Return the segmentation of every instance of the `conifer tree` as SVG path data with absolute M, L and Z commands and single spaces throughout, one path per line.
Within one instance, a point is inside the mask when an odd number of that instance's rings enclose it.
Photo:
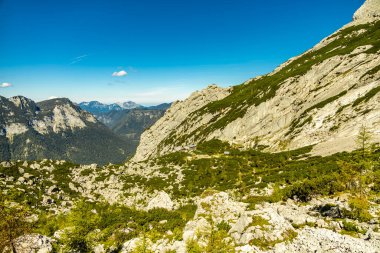
M 6 199 L 5 196 L 0 193 L 0 252 L 4 252 L 4 248 L 9 248 L 13 253 L 17 253 L 16 246 L 16 239 L 30 232 L 31 230 L 31 223 L 26 219 L 29 217 L 29 213 L 28 209 L 21 205 L 12 202 Z

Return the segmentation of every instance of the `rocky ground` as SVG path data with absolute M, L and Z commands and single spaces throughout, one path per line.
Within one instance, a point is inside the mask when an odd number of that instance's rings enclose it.
M 319 206 L 328 204 L 343 206 L 347 204 L 338 197 L 333 199 L 315 199 L 305 206 L 289 201 L 283 203 L 265 204 L 258 206 L 252 210 L 248 209 L 245 203 L 234 201 L 226 192 L 214 192 L 209 196 L 197 200 L 197 210 L 194 218 L 187 223 L 183 232 L 183 240 L 160 239 L 153 242 L 147 238 L 146 247 L 154 252 L 188 252 L 186 243 L 190 240 L 196 240 L 200 246 L 207 246 L 210 234 L 216 229 L 215 224 L 226 223 L 229 229 L 224 240 L 231 244 L 236 252 L 380 252 L 380 232 L 374 232 L 379 230 L 378 222 L 368 223 L 360 223 L 352 220 L 363 232 L 353 236 L 344 233 L 344 226 L 341 220 L 334 219 L 334 212 L 331 217 L 325 216 L 314 210 Z M 52 252 L 52 242 L 60 239 L 59 233 L 51 238 L 34 234 L 19 239 L 17 246 L 18 252 Z M 124 242 L 120 252 L 131 252 L 145 239 L 138 237 Z M 161 203 L 169 202 L 165 208 L 171 208 L 170 199 L 165 193 L 160 196 Z M 104 245 L 99 244 L 94 247 L 94 252 L 107 252 Z
M 255 196 L 265 196 L 273 194 L 273 185 L 269 184 L 265 189 L 253 188 L 246 194 L 241 195 L 237 189 L 222 191 L 206 189 L 199 195 L 178 197 L 172 189 L 184 187 L 184 167 L 172 163 L 161 165 L 157 162 L 150 161 L 137 163 L 131 162 L 121 165 L 111 165 L 100 167 L 96 165 L 76 165 L 63 161 L 44 160 L 37 162 L 1 162 L 0 184 L 2 191 L 6 194 L 15 190 L 30 199 L 38 216 L 45 211 L 54 214 L 69 213 L 81 197 L 92 203 L 105 202 L 131 207 L 147 212 L 157 209 L 175 211 L 188 204 L 195 206 L 195 212 L 192 217 L 186 219 L 182 230 L 178 231 L 167 230 L 163 233 L 152 236 L 154 229 L 149 223 L 147 234 L 139 234 L 123 242 L 117 249 L 121 252 L 141 252 L 142 247 L 153 252 L 380 252 L 380 237 L 378 216 L 380 207 L 373 198 L 369 211 L 372 218 L 365 222 L 345 217 L 341 213 L 350 209 L 349 200 L 351 193 L 342 193 L 324 197 L 315 197 L 306 203 L 290 199 L 273 203 L 265 202 L 251 204 L 245 199 Z M 21 237 L 17 241 L 18 252 L 52 252 L 62 241 L 62 236 L 67 228 L 62 228 L 51 235 L 31 234 Z M 117 247 L 95 239 L 91 249 L 97 253 L 114 251 Z M 219 242 L 220 251 L 207 251 L 211 240 Z M 153 179 L 169 180 L 170 184 L 155 184 L 153 188 L 149 182 Z M 166 219 L 158 221 L 158 224 L 165 224 L 172 221 Z M 92 232 L 101 235 L 102 231 L 96 229 Z M 191 159 L 195 159 L 205 156 L 195 155 Z M 127 234 L 133 230 L 121 230 Z M 196 251 L 191 251 L 191 246 Z

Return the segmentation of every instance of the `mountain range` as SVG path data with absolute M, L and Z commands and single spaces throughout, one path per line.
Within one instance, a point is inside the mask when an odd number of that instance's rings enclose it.
M 143 106 L 136 103 L 132 101 L 122 102 L 107 104 L 102 103 L 97 101 L 91 101 L 89 102 L 83 102 L 79 103 L 79 107 L 95 115 L 96 116 L 113 111 L 118 111 L 134 109 L 144 109 L 161 110 L 165 110 L 170 107 L 170 103 L 165 103 L 154 106 Z
M 95 115 L 106 113 L 112 111 L 119 111 L 127 109 L 141 108 L 142 106 L 130 101 L 118 103 L 106 104 L 101 103 L 97 101 L 91 101 L 89 102 L 82 102 L 78 104 L 82 109 L 87 111 Z
M 96 163 L 100 164 L 111 163 L 120 163 L 126 160 L 133 154 L 137 147 L 141 133 L 156 122 L 164 114 L 165 110 L 171 104 L 164 104 L 153 107 L 143 107 L 132 102 L 117 104 L 106 105 L 95 101 L 87 103 L 81 103 L 83 109 L 66 98 L 60 98 L 48 100 L 37 103 L 25 97 L 17 96 L 9 98 L 0 97 L 0 160 L 19 160 L 62 159 L 83 164 Z
M 38 158 L 43 156 L 37 154 L 60 153 L 62 158 L 74 157 L 74 153 L 56 152 L 44 146 L 50 136 L 65 136 L 66 131 L 77 134 L 88 129 L 102 129 L 103 134 L 111 135 L 109 129 L 105 130 L 103 123 L 113 131 L 112 137 L 117 139 L 118 152 L 110 151 L 115 159 L 109 159 L 113 162 L 122 160 L 120 156 L 130 154 L 139 141 L 134 161 L 139 161 L 169 153 L 213 139 L 218 139 L 246 149 L 261 145 L 265 151 L 276 152 L 286 149 L 290 150 L 312 145 L 311 155 L 327 155 L 342 151 L 352 151 L 355 146 L 354 138 L 363 124 L 373 132 L 375 140 L 380 141 L 378 129 L 380 125 L 378 114 L 380 109 L 379 104 L 380 24 L 378 20 L 377 1 L 372 0 L 367 2 L 355 13 L 353 21 L 326 38 L 306 52 L 285 62 L 271 73 L 251 79 L 239 85 L 227 88 L 222 88 L 212 85 L 203 90 L 194 92 L 188 99 L 170 104 L 164 104 L 153 107 L 144 107 L 130 101 L 122 103 L 105 104 L 95 101 L 81 103 L 77 106 L 65 99 L 56 99 L 36 103 L 25 98 L 15 97 L 10 99 L 2 98 L 2 142 L 5 148 L 1 150 L 4 158 Z M 15 146 L 15 139 L 30 133 L 43 144 L 34 149 L 27 148 L 31 139 L 25 137 Z M 125 147 L 125 141 L 133 143 L 131 150 Z M 104 138 L 100 135 L 91 140 L 89 144 Z M 74 161 L 83 162 L 88 159 L 74 159 Z M 91 112 L 97 119 L 85 112 Z M 140 141 L 140 134 L 147 129 L 142 135 Z M 59 157 L 57 154 L 49 157 Z

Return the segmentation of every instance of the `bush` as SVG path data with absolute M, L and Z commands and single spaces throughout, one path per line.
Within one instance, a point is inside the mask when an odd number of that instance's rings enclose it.
M 217 228 L 218 230 L 222 230 L 228 232 L 231 228 L 231 227 L 227 222 L 224 221 L 220 222 L 218 225 L 217 223 Z
M 351 198 L 349 201 L 349 205 L 352 211 L 348 212 L 347 216 L 352 219 L 356 219 L 360 221 L 365 222 L 370 220 L 373 218 L 371 214 L 370 214 L 368 210 L 370 206 L 370 204 L 367 199 L 360 197 L 354 197 L 356 198 Z
M 142 211 L 119 205 L 111 205 L 107 203 L 92 203 L 81 201 L 67 214 L 54 217 L 47 217 L 41 216 L 40 223 L 38 229 L 42 234 L 51 235 L 54 231 L 67 228 L 61 242 L 65 246 L 65 250 L 79 252 L 89 252 L 93 244 L 100 243 L 107 245 L 113 245 L 118 247 L 127 240 L 143 235 L 154 241 L 165 236 L 167 231 L 171 230 L 174 234 L 169 237 L 176 240 L 182 240 L 183 229 L 189 219 L 193 218 L 195 213 L 196 205 L 185 205 L 174 211 L 169 211 L 165 209 L 153 209 L 149 211 Z M 129 234 L 122 231 L 126 229 L 129 230 Z M 99 229 L 99 232 L 94 233 L 95 229 Z M 167 222 L 160 222 L 165 220 Z
M 213 140 L 207 141 L 197 145 L 197 150 L 208 154 L 219 154 L 224 152 L 225 151 L 230 151 L 231 147 L 229 144 L 229 143 L 216 139 L 211 139 Z
M 330 195 L 336 193 L 345 189 L 341 183 L 337 175 L 333 174 L 334 175 L 328 175 L 318 178 L 302 181 L 304 182 L 299 182 L 287 188 L 284 195 L 286 199 L 289 198 L 296 199 L 300 201 L 305 202 L 310 201 L 314 196 L 319 195 Z
M 360 231 L 358 227 L 353 223 L 348 221 L 343 221 L 343 226 L 344 230 L 352 232 L 358 232 Z
M 200 246 L 196 240 L 192 239 L 191 239 L 186 242 L 186 252 L 191 253 L 202 253 L 204 252 L 202 247 Z

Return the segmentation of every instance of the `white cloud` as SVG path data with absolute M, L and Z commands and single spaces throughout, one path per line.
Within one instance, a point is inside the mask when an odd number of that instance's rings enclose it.
M 0 88 L 7 88 L 12 86 L 12 84 L 11 83 L 3 82 L 5 83 L 1 83 Z
M 51 100 L 49 99 L 55 99 L 59 97 L 56 96 L 51 96 L 47 99 Z
M 127 75 L 128 73 L 124 70 L 120 70 L 122 71 L 113 72 L 112 76 L 115 77 L 122 77 Z

